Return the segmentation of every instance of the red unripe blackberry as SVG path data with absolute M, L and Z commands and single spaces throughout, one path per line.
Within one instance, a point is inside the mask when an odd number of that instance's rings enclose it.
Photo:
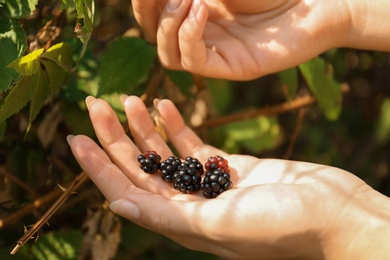
M 144 172 L 152 174 L 153 173 L 157 172 L 160 166 L 161 157 L 154 151 L 147 151 L 144 153 L 139 155 L 137 159 L 140 164 L 140 167 Z
M 161 175 L 163 179 L 164 180 L 170 183 L 173 183 L 173 176 L 174 174 L 177 170 L 180 164 L 182 163 L 180 159 L 174 156 L 170 156 L 169 158 L 161 162 L 160 167 L 159 166 L 162 175 Z
M 228 161 L 221 156 L 217 155 L 216 156 L 210 157 L 208 159 L 206 163 L 205 162 L 205 167 L 206 171 L 213 171 L 218 169 L 222 171 L 223 172 L 230 173 L 230 170 L 228 165 Z
M 214 198 L 225 191 L 230 190 L 233 186 L 233 185 L 230 179 L 230 174 L 217 169 L 218 170 L 207 171 L 205 176 L 201 185 L 201 188 L 203 196 L 207 198 Z
M 187 157 L 185 162 L 183 162 L 178 166 L 177 170 L 173 175 L 173 184 L 175 189 L 180 191 L 184 193 L 191 193 L 200 190 L 201 184 L 201 175 L 204 173 L 203 166 L 197 159 L 191 157 Z

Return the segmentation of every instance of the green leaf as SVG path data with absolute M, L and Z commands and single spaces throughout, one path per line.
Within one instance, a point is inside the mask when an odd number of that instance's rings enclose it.
M 50 87 L 50 95 L 53 96 L 60 88 L 63 84 L 66 74 L 63 68 L 57 65 L 57 63 L 53 62 L 54 61 L 42 59 L 41 61 L 45 69 L 46 77 L 48 78 L 48 82 Z
M 342 96 L 341 85 L 331 76 L 327 74 L 327 70 L 325 61 L 321 58 L 317 57 L 299 66 L 299 69 L 306 81 L 310 89 L 318 100 L 319 107 L 321 108 L 328 120 L 336 120 L 339 116 L 341 112 L 342 104 Z
M 82 234 L 80 230 L 71 230 L 67 231 L 61 231 L 51 232 L 44 235 L 38 239 L 37 243 L 33 244 L 29 255 L 32 255 L 32 259 L 42 260 L 53 259 L 78 259 L 78 255 L 80 246 L 82 242 Z
M 36 73 L 30 76 L 23 76 L 19 81 L 14 88 L 12 88 L 10 92 L 5 99 L 3 104 L 0 109 L 0 123 L 9 117 L 21 110 L 32 98 L 35 92 L 35 89 L 38 84 L 39 80 L 39 75 L 40 74 Z
M 14 19 L 11 19 L 6 11 L 2 8 L 0 8 L 0 34 L 5 33 L 11 30 L 11 21 Z
M 53 61 L 66 70 L 70 70 L 72 66 L 72 47 L 68 44 L 64 42 L 63 42 L 52 46 L 52 47 L 47 50 L 40 55 L 40 58 L 45 58 Z
M 29 122 L 30 126 L 31 124 L 35 119 L 39 113 L 49 93 L 49 88 L 47 79 L 42 69 L 40 69 L 38 73 L 37 72 L 39 78 L 38 83 L 36 87 L 35 92 L 32 98 L 30 105 L 30 110 Z
M 26 37 L 24 31 L 17 21 L 13 19 L 7 19 L 4 17 L 0 18 L 0 23 L 4 29 L 9 28 L 11 29 L 8 32 L 0 33 L 0 91 L 8 90 L 12 81 L 18 78 L 19 74 L 14 70 L 10 68 L 6 68 L 8 64 L 22 56 L 25 51 L 27 47 Z
M 42 48 L 22 57 L 15 60 L 6 67 L 11 68 L 23 75 L 31 75 L 39 71 L 40 65 L 38 57 L 43 53 L 44 49 Z
M 168 76 L 175 85 L 179 87 L 180 91 L 187 97 L 191 97 L 190 89 L 194 84 L 193 78 L 191 73 L 184 71 L 178 71 L 170 70 L 166 69 L 165 71 Z
M 75 8 L 75 4 L 73 0 L 62 0 L 59 10 L 60 9 L 61 11 L 69 8 Z
M 232 82 L 227 80 L 219 79 L 208 79 L 207 82 L 208 89 L 212 100 L 212 103 L 218 115 L 221 115 L 225 113 L 232 104 L 234 97 Z
M 232 153 L 236 153 L 240 151 L 240 146 L 248 149 L 253 152 L 258 153 L 268 149 L 274 148 L 278 144 L 280 140 L 280 128 L 275 117 L 260 117 L 256 119 L 243 121 L 231 124 L 224 127 L 226 130 L 226 137 L 223 149 Z
M 153 64 L 156 54 L 155 48 L 148 44 L 145 40 L 137 38 L 120 38 L 112 43 L 102 57 L 99 68 L 100 82 L 100 86 L 98 94 L 100 95 L 108 93 L 128 93 L 135 89 L 139 85 L 147 79 L 150 70 Z
M 38 2 L 38 0 L 7 0 L 4 5 L 4 6 L 8 11 L 12 18 L 23 18 L 29 16 L 35 9 Z
M 287 91 L 287 94 L 288 98 L 292 98 L 296 93 L 296 92 L 298 85 L 298 71 L 297 67 L 293 67 L 295 68 L 292 68 L 279 72 L 278 75 L 280 79 L 282 84 L 286 87 Z
M 83 19 L 83 26 L 79 25 L 81 24 L 76 25 L 76 27 L 75 31 L 77 36 L 83 43 L 87 43 L 89 41 L 93 28 L 93 24 L 95 9 L 94 1 L 92 0 L 74 0 L 75 5 L 77 13 L 77 18 L 79 19 Z

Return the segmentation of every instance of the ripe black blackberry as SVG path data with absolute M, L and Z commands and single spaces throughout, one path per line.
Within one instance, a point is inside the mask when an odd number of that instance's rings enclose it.
M 161 157 L 154 151 L 147 151 L 144 153 L 139 155 L 137 159 L 140 164 L 140 168 L 146 173 L 152 174 L 158 171 L 158 170 L 160 166 Z
M 187 157 L 185 162 L 184 163 L 188 169 L 193 169 L 195 174 L 200 175 L 202 175 L 204 173 L 204 169 L 202 164 L 200 163 L 198 159 L 191 157 Z
M 214 198 L 225 191 L 230 190 L 233 186 L 233 185 L 230 179 L 230 174 L 221 170 L 217 169 L 218 170 L 207 171 L 202 183 L 201 186 L 202 193 L 204 197 L 209 198 Z
M 182 163 L 180 159 L 174 156 L 170 156 L 169 158 L 161 162 L 159 169 L 160 169 L 162 175 L 161 175 L 163 179 L 164 180 L 170 183 L 173 183 L 174 179 L 173 178 L 174 173 L 176 172 L 180 164 Z
M 210 157 L 208 159 L 206 163 L 205 162 L 205 167 L 206 171 L 211 171 L 219 169 L 220 170 L 227 173 L 230 173 L 230 170 L 228 165 L 228 161 L 221 156 L 217 155 L 216 156 Z
M 187 157 L 185 162 L 183 162 L 178 166 L 177 170 L 173 175 L 173 184 L 175 189 L 180 191 L 184 193 L 191 193 L 200 190 L 201 184 L 201 175 L 204 173 L 203 166 L 197 159 L 191 157 Z

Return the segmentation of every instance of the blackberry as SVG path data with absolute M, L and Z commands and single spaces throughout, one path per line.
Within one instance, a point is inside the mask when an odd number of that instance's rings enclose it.
M 207 171 L 202 183 L 201 186 L 202 193 L 204 197 L 209 198 L 214 198 L 225 191 L 230 190 L 233 186 L 233 185 L 230 179 L 230 174 L 227 172 L 222 171 L 218 169 L 217 170 Z
M 174 156 L 170 156 L 169 158 L 161 162 L 159 169 L 160 169 L 162 175 L 161 175 L 163 179 L 164 180 L 170 183 L 173 183 L 174 179 L 173 178 L 174 173 L 176 172 L 178 168 L 181 163 L 181 160 L 178 158 Z
M 217 155 L 216 156 L 210 157 L 208 159 L 206 163 L 205 162 L 205 167 L 206 171 L 211 171 L 219 169 L 220 170 L 227 173 L 230 173 L 230 170 L 228 165 L 228 161 L 221 156 Z
M 173 185 L 175 189 L 180 191 L 184 193 L 191 193 L 200 190 L 201 184 L 201 175 L 204 173 L 203 166 L 197 159 L 191 157 L 187 157 L 185 162 L 183 162 L 178 166 L 177 171 L 173 175 Z
M 185 162 L 184 163 L 188 169 L 193 169 L 195 174 L 200 175 L 202 175 L 204 172 L 203 166 L 199 161 L 198 159 L 190 157 L 187 157 Z
M 144 153 L 139 155 L 137 159 L 140 164 L 140 168 L 146 173 L 148 173 L 152 174 L 158 171 L 160 165 L 161 157 L 154 151 L 148 151 Z

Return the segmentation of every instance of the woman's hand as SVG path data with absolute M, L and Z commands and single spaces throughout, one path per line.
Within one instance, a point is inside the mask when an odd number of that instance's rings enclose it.
M 158 53 L 162 64 L 171 69 L 185 70 L 205 76 L 238 80 L 245 80 L 258 77 L 294 66 L 316 56 L 329 48 L 344 45 L 349 32 L 350 19 L 348 9 L 344 5 L 344 1 L 335 0 L 323 1 L 275 0 L 170 0 L 132 0 L 135 16 L 144 30 L 146 38 L 153 42 L 157 41 Z
M 160 114 L 170 141 L 183 159 L 190 155 L 204 162 L 211 156 L 220 155 L 228 160 L 234 187 L 213 199 L 205 199 L 200 192 L 193 194 L 181 194 L 170 185 L 162 180 L 158 173 L 152 175 L 144 173 L 139 167 L 137 156 L 146 150 L 154 150 L 164 159 L 172 155 L 172 151 L 156 131 L 147 109 L 139 98 L 133 96 L 121 98 L 135 143 L 126 135 L 113 110 L 105 101 L 88 97 L 87 102 L 91 120 L 102 148 L 90 139 L 84 136 L 69 137 L 69 143 L 76 159 L 109 201 L 114 212 L 146 228 L 162 234 L 182 245 L 191 249 L 207 252 L 228 258 L 253 259 L 358 259 L 380 259 L 367 256 L 364 251 L 367 247 L 364 241 L 372 245 L 377 233 L 372 231 L 371 223 L 382 231 L 388 229 L 389 223 L 388 202 L 358 178 L 351 174 L 336 168 L 308 163 L 269 159 L 259 159 L 251 156 L 231 155 L 203 143 L 199 138 L 184 122 L 175 106 L 168 100 L 155 101 L 155 106 Z M 375 245 L 380 247 L 382 240 L 376 240 Z M 387 251 L 377 249 L 375 253 L 382 253 Z M 369 203 L 363 203 L 368 199 Z

